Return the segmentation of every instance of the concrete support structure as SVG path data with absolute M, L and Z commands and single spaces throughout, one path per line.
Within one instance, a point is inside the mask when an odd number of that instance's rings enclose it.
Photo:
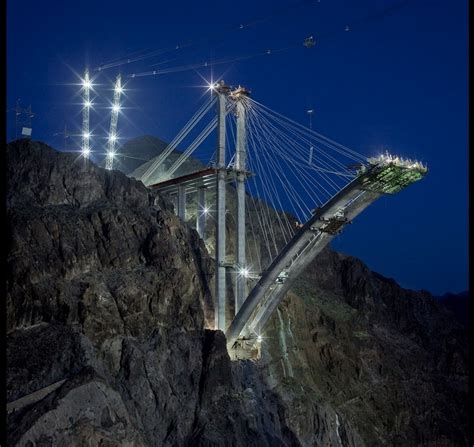
M 205 237 L 207 211 L 205 199 L 205 187 L 200 187 L 197 192 L 197 207 L 196 226 L 196 230 L 203 241 Z
M 225 161 L 226 119 L 226 107 L 229 88 L 222 81 L 214 87 L 214 91 L 217 95 L 218 120 L 217 125 L 217 160 L 216 167 L 218 171 L 217 175 L 216 190 L 217 198 L 216 221 L 216 253 L 215 257 L 216 265 L 216 280 L 215 285 L 216 289 L 215 326 L 218 330 L 226 331 L 226 268 L 225 264 L 226 248 L 226 178 L 227 174 Z
M 179 184 L 178 188 L 177 207 L 177 211 L 178 217 L 185 221 L 186 207 L 186 193 L 185 186 Z
M 236 172 L 237 206 L 236 260 L 237 264 L 235 304 L 235 313 L 237 314 L 247 295 L 247 279 L 249 272 L 246 259 L 246 239 L 245 216 L 245 195 L 246 163 L 246 151 L 247 147 L 246 134 L 246 115 L 245 100 L 250 92 L 240 87 L 231 93 L 231 97 L 236 101 L 236 113 L 237 117 L 236 124 L 236 151 L 235 166 Z

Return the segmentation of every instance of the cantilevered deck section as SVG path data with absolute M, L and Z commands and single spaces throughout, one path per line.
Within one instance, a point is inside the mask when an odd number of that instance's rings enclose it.
M 239 310 L 226 333 L 229 353 L 234 357 L 242 357 L 243 352 L 260 343 L 263 329 L 268 320 L 295 280 L 308 265 L 339 232 L 368 206 L 384 194 L 395 194 L 410 184 L 419 180 L 427 173 L 427 168 L 420 163 L 395 157 L 386 154 L 379 157 L 368 159 L 368 163 L 360 168 L 355 179 L 321 207 L 316 209 L 313 215 L 293 237 L 263 274 Z

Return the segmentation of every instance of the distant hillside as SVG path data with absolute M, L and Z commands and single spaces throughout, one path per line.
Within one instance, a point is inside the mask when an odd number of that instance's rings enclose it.
M 457 294 L 447 293 L 439 297 L 437 297 L 442 304 L 454 314 L 460 323 L 467 327 L 469 326 L 469 291 L 465 291 Z
M 148 135 L 145 135 L 129 140 L 119 149 L 117 158 L 118 162 L 114 168 L 128 175 L 145 162 L 159 155 L 166 147 L 169 144 L 156 137 Z M 99 165 L 103 167 L 105 160 Z
M 147 170 L 166 147 L 166 144 L 156 137 L 144 136 L 127 142 L 126 148 L 129 153 L 144 153 L 141 161 L 137 160 L 134 169 L 128 172 L 121 170 L 129 176 L 139 180 Z M 182 151 L 174 150 L 170 154 L 148 180 L 151 184 L 159 182 L 163 177 L 163 175 L 178 159 L 182 155 Z M 197 159 L 190 157 L 185 161 L 172 177 L 178 177 L 204 168 L 205 166 Z M 145 155 L 149 157 L 145 162 Z M 165 145 L 162 148 L 160 143 Z
M 164 150 L 168 144 L 157 137 L 145 135 L 127 141 L 118 151 L 117 162 L 114 166 L 114 169 L 118 170 L 133 178 L 140 179 L 153 162 Z M 149 180 L 152 183 L 158 182 L 162 176 L 180 156 L 183 152 L 175 149 L 165 160 Z M 204 168 L 203 164 L 195 158 L 189 158 L 175 173 L 173 177 L 183 175 Z M 105 159 L 99 166 L 105 167 Z

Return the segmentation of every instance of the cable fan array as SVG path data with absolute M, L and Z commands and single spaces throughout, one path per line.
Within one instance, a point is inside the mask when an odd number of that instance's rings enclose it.
M 193 135 L 198 129 L 199 124 L 204 120 L 206 116 L 213 108 L 216 104 L 216 99 L 213 95 L 211 99 L 206 101 L 168 145 L 146 170 L 141 177 L 141 181 L 148 186 L 155 181 L 153 176 L 173 151 L 177 150 L 179 145 L 183 145 L 187 137 Z M 178 170 L 202 144 L 211 134 L 217 128 L 217 117 L 213 116 L 193 140 L 185 146 L 186 148 L 179 156 L 170 167 L 166 168 L 160 175 L 160 181 L 164 181 L 173 178 Z M 204 156 L 201 151 L 198 158 L 205 164 L 209 164 L 212 157 Z M 235 103 L 228 102 L 226 108 L 226 115 L 231 116 L 230 112 L 235 108 Z
M 248 210 L 253 241 L 262 241 L 266 251 L 264 262 L 260 258 L 251 260 L 259 270 L 277 256 L 283 244 L 288 243 L 300 226 L 307 221 L 315 208 L 321 206 L 355 177 L 356 173 L 351 167 L 366 164 L 366 158 L 362 155 L 278 113 L 248 97 L 245 101 L 247 136 L 247 169 L 255 174 L 246 181 L 246 189 L 248 193 Z M 254 253 L 260 253 L 257 247 L 247 247 Z
M 315 208 L 322 206 L 358 174 L 354 168 L 366 165 L 367 161 L 363 155 L 292 120 L 249 97 L 241 98 L 245 113 L 247 171 L 251 173 L 246 182 L 247 202 L 247 251 L 249 255 L 249 263 L 254 271 L 263 271 L 312 214 Z M 211 165 L 215 157 L 215 143 L 203 144 L 217 126 L 217 116 L 212 116 L 207 122 L 205 118 L 217 103 L 214 96 L 203 104 L 173 140 L 147 168 L 140 179 L 146 184 L 161 182 L 176 177 L 178 170 L 192 155 L 204 165 Z M 236 101 L 228 100 L 226 108 L 226 140 L 227 168 L 233 168 L 235 164 L 236 128 Z M 170 165 L 164 162 L 179 145 L 186 147 Z M 193 137 L 188 145 L 183 144 L 194 132 Z M 204 146 L 211 150 L 206 156 L 203 152 Z

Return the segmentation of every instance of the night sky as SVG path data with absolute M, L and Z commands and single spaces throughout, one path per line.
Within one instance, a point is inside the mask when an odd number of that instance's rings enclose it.
M 95 81 L 102 97 L 95 100 L 96 107 L 90 121 L 95 134 L 105 135 L 109 117 L 104 105 L 113 79 L 120 70 L 123 76 L 137 72 L 241 56 L 301 43 L 296 49 L 213 67 L 128 80 L 125 116 L 119 123 L 120 135 L 124 140 L 149 133 L 169 142 L 196 110 L 204 91 L 204 79 L 223 77 L 227 83 L 247 85 L 256 100 L 297 121 L 308 125 L 307 108 L 314 108 L 313 129 L 361 153 L 372 157 L 388 146 L 393 153 L 418 159 L 428 164 L 429 172 L 426 178 L 394 196 L 384 197 L 366 210 L 332 245 L 337 250 L 362 259 L 371 269 L 394 279 L 404 287 L 428 290 L 436 294 L 466 290 L 468 286 L 467 225 L 468 196 L 467 47 L 467 0 L 411 1 L 369 22 L 357 20 L 399 2 L 374 0 L 327 0 L 302 2 L 285 0 L 224 2 L 196 1 L 155 2 L 149 1 L 62 1 L 7 0 L 7 98 L 10 109 L 20 97 L 23 108 L 31 104 L 36 115 L 33 121 L 33 137 L 63 150 L 64 140 L 59 134 L 67 124 L 69 130 L 79 132 L 81 107 L 77 84 L 86 64 L 92 69 L 103 63 L 139 50 L 169 48 L 188 43 L 193 44 L 184 50 L 173 50 L 158 57 L 104 71 Z M 14 113 L 8 112 L 8 140 L 15 138 Z M 317 41 L 315 48 L 307 49 L 301 44 L 311 34 Z M 260 18 L 268 18 L 240 30 L 238 26 Z M 344 25 L 354 22 L 347 33 Z M 298 5 L 279 12 L 289 4 Z

